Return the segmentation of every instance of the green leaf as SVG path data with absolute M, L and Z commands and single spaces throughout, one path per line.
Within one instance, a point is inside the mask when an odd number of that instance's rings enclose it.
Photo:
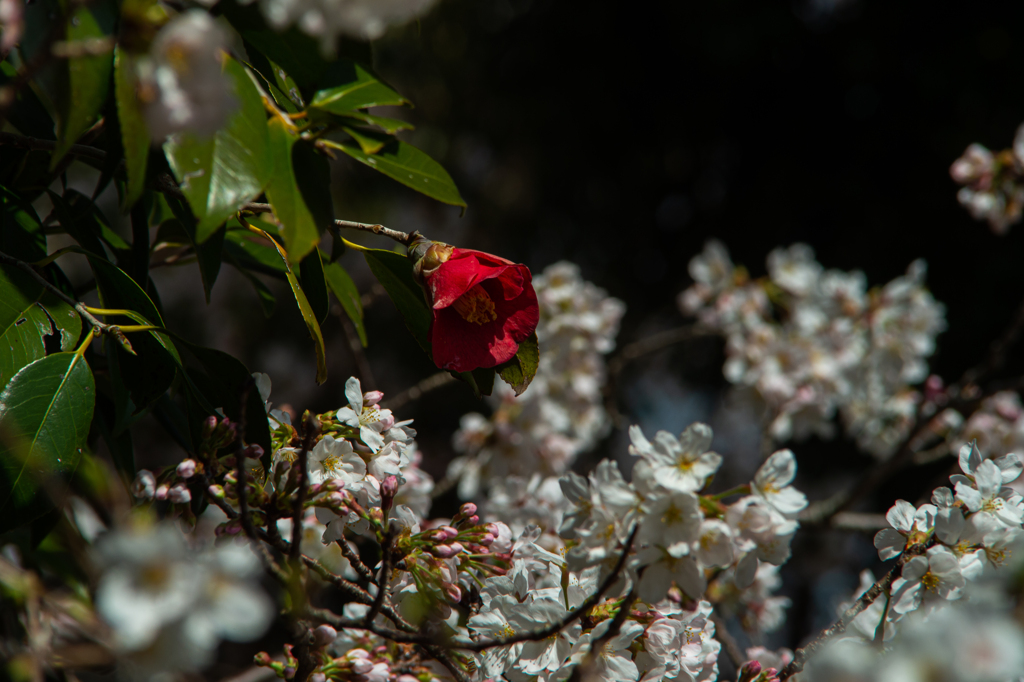
M 329 299 L 324 269 L 318 247 L 303 259 L 300 265 L 300 282 L 318 322 L 322 325 L 326 320 L 329 313 Z
M 268 472 L 273 451 L 265 407 L 253 380 L 252 375 L 242 362 L 230 354 L 217 350 L 179 341 L 196 359 L 202 368 L 201 372 L 191 369 L 187 370 L 195 386 L 199 388 L 208 401 L 233 420 L 238 421 L 242 418 L 242 393 L 248 385 L 248 393 L 245 403 L 245 442 L 259 444 L 264 450 L 263 465 Z
M 326 159 L 316 154 L 308 144 L 299 142 L 297 134 L 287 128 L 284 122 L 276 118 L 269 122 L 268 126 L 275 171 L 266 188 L 267 198 L 274 209 L 274 213 L 282 225 L 281 235 L 291 264 L 298 263 L 315 248 L 320 239 L 320 231 L 333 222 L 333 209 L 329 187 L 329 168 Z
M 377 154 L 391 139 L 387 136 L 370 134 L 369 131 L 363 131 L 356 128 L 346 126 L 342 128 L 344 132 L 350 135 L 359 145 L 363 153 L 369 155 Z
M 106 256 L 104 243 L 119 256 L 131 251 L 131 246 L 118 234 L 111 229 L 106 219 L 92 200 L 73 189 L 68 189 L 62 198 L 48 189 L 48 193 L 61 226 L 87 251 L 99 256 Z
M 433 357 L 429 337 L 429 331 L 432 320 L 432 314 L 426 303 L 422 289 L 413 277 L 412 270 L 412 263 L 406 256 L 390 251 L 375 249 L 368 249 L 362 253 L 373 274 L 384 288 L 400 313 L 410 333 L 428 356 Z
M 326 352 L 319 324 L 306 296 L 294 272 L 288 264 L 288 259 L 277 243 L 268 233 L 264 232 L 264 236 L 269 240 L 278 252 L 280 258 L 286 269 L 286 278 L 290 286 L 300 312 L 314 342 L 317 364 L 316 382 L 321 385 L 327 378 Z
M 143 411 L 164 393 L 173 381 L 181 361 L 173 343 L 164 332 L 151 331 L 132 334 L 130 340 L 136 354 L 132 355 L 119 346 L 109 351 L 116 356 L 121 379 L 128 391 L 132 405 L 117 404 L 118 414 L 128 413 L 133 420 L 142 415 Z M 163 326 L 163 319 L 151 298 L 124 272 L 109 262 L 95 256 L 89 257 L 104 308 L 125 309 L 135 312 L 134 316 L 106 318 L 106 322 L 113 324 L 147 324 Z M 122 420 L 115 430 L 115 435 L 130 424 Z
M 17 89 L 13 103 L 5 114 L 10 124 L 21 133 L 28 136 L 48 140 L 54 140 L 54 123 L 49 113 L 32 88 L 22 87 Z M 0 64 L 0 87 L 6 86 L 16 75 L 17 69 L 6 59 Z
M 239 264 L 228 252 L 224 254 L 225 261 L 229 263 L 237 269 L 251 284 L 255 290 L 260 302 L 263 313 L 268 320 L 272 315 L 276 306 L 276 298 L 271 290 L 263 282 L 247 269 Z
M 56 477 L 73 474 L 86 444 L 95 405 L 95 387 L 92 373 L 83 356 L 73 352 L 54 354 L 36 361 L 25 367 L 9 382 L 0 396 L 0 533 L 29 522 L 52 509 L 67 488 L 57 484 Z
M 349 111 L 339 115 L 342 118 L 347 118 L 355 120 L 365 124 L 376 126 L 380 128 L 385 132 L 392 135 L 400 131 L 407 130 L 415 130 L 414 125 L 408 122 L 402 120 L 376 116 L 367 114 L 361 111 Z
M 69 149 L 98 119 L 107 97 L 113 60 L 111 51 L 99 55 L 87 56 L 77 56 L 67 59 L 68 89 L 58 103 L 57 130 L 57 143 L 50 162 L 50 169 L 54 169 Z M 116 10 L 110 0 L 76 7 L 67 23 L 66 40 L 69 44 L 82 43 L 111 37 L 116 19 Z
M 2 218 L 4 229 L 0 230 L 0 251 L 27 262 L 34 262 L 46 257 L 46 238 L 37 215 L 31 204 L 22 200 L 15 194 L 5 187 L 0 187 L 3 207 Z
M 119 47 L 115 51 L 115 93 L 127 181 L 125 195 L 121 208 L 122 212 L 127 212 L 141 196 L 145 186 L 147 161 L 150 147 L 150 139 L 139 98 L 137 94 L 136 58 Z
M 379 152 L 374 154 L 366 154 L 361 146 L 351 141 L 339 142 L 328 140 L 321 140 L 326 146 L 340 150 L 364 164 L 424 194 L 444 203 L 465 207 L 466 205 L 452 179 L 442 166 L 418 149 L 400 140 L 390 139 Z M 362 134 L 371 137 L 380 134 L 365 132 Z
M 358 335 L 363 348 L 367 347 L 367 340 L 360 294 L 355 284 L 345 269 L 337 262 L 324 263 L 324 275 L 328 286 L 339 302 L 356 329 Z
M 536 332 L 520 344 L 517 354 L 510 360 L 495 368 L 503 381 L 513 388 L 516 396 L 521 395 L 531 383 L 537 372 L 539 361 L 539 348 Z
M 233 81 L 240 108 L 229 118 L 227 125 L 212 136 L 204 138 L 188 133 L 175 134 L 163 145 L 168 162 L 197 220 L 196 237 L 199 243 L 205 242 L 227 218 L 262 192 L 272 173 L 272 162 L 268 147 L 266 118 L 260 94 L 243 66 L 233 58 L 227 58 L 224 69 Z
M 196 229 L 196 220 L 191 214 L 186 205 L 176 198 L 168 196 L 167 203 L 177 218 L 177 223 L 195 251 L 204 289 L 207 304 L 210 304 L 210 297 L 213 286 L 219 274 L 226 231 L 223 226 L 204 242 L 199 241 Z
M 244 228 L 239 230 L 233 229 L 236 222 L 232 221 L 225 236 L 224 255 L 226 261 L 230 255 L 233 260 L 228 261 L 239 267 L 284 280 L 287 269 L 276 250 Z M 274 227 L 259 220 L 249 218 L 249 223 L 272 234 L 276 231 Z
M 46 356 L 46 338 L 55 329 L 57 333 L 61 350 L 67 350 L 73 347 L 81 332 L 81 319 L 74 309 L 46 289 L 27 273 L 15 267 L 3 265 L 0 269 L 0 386 L 6 385 L 22 367 Z
M 349 60 L 339 59 L 335 66 L 336 81 L 344 84 L 318 91 L 310 104 L 311 108 L 335 114 L 350 112 L 354 110 L 371 107 L 410 104 L 407 100 L 356 63 Z

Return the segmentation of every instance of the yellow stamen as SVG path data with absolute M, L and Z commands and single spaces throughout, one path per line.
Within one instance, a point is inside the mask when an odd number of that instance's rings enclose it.
M 497 319 L 494 302 L 483 288 L 479 285 L 475 285 L 453 303 L 452 305 L 462 318 L 479 326 Z

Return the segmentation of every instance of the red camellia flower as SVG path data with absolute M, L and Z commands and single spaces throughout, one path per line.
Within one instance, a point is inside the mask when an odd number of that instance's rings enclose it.
M 435 364 L 441 368 L 458 372 L 494 367 L 511 359 L 516 355 L 520 344 L 535 332 L 539 319 L 539 306 L 528 267 L 493 255 L 473 250 L 456 248 L 440 243 L 430 243 L 415 267 L 415 272 L 426 288 L 433 310 L 433 318 L 429 335 Z

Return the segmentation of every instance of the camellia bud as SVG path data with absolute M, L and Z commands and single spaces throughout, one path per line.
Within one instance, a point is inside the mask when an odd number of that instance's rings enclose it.
M 187 459 L 178 464 L 176 471 L 177 474 L 180 478 L 187 479 L 191 478 L 195 474 L 196 468 L 196 462 L 191 459 Z

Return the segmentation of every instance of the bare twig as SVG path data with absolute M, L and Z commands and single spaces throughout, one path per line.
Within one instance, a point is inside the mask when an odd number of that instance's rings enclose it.
M 831 638 L 844 632 L 851 622 L 880 596 L 889 590 L 905 563 L 915 556 L 922 554 L 926 549 L 925 545 L 913 545 L 905 550 L 896 564 L 880 579 L 873 585 L 844 612 L 838 621 L 820 633 L 816 638 L 806 645 L 796 650 L 793 660 L 783 668 L 779 675 L 780 682 L 785 680 L 802 671 L 806 662 L 813 653 L 819 649 Z
M 43 151 L 53 151 L 56 147 L 56 141 L 39 139 L 8 132 L 0 132 L 0 146 L 11 146 L 24 149 Z M 67 155 L 88 158 L 102 162 L 106 157 L 106 152 L 94 147 L 78 144 L 73 144 L 67 153 Z
M 109 325 L 100 321 L 85 309 L 84 305 L 67 296 L 64 292 L 50 283 L 44 278 L 29 264 L 4 253 L 0 251 L 0 262 L 17 267 L 31 276 L 45 288 L 67 304 L 73 307 L 80 316 L 101 333 L 114 334 L 120 329 L 115 325 Z
M 444 370 L 431 375 L 411 387 L 387 400 L 382 403 L 382 407 L 393 410 L 401 407 L 410 402 L 417 400 L 425 394 L 436 389 L 455 382 L 454 376 Z
M 374 582 L 375 578 L 372 571 L 366 565 L 352 548 L 344 537 L 336 541 L 343 555 L 354 569 L 358 573 L 366 580 L 370 582 Z
M 246 428 L 246 408 L 249 395 L 255 383 L 251 376 L 242 388 L 240 400 L 240 417 L 237 423 L 235 456 L 236 460 L 236 477 L 237 495 L 239 502 L 240 522 L 247 537 L 254 542 L 258 542 L 253 527 L 248 507 L 248 475 L 244 465 L 245 455 L 244 437 Z
M 388 228 L 379 224 L 370 224 L 344 220 L 335 220 L 334 225 L 339 228 L 351 229 L 368 232 L 377 235 L 385 236 L 406 246 L 413 240 L 416 235 Z
M 371 606 L 364 619 L 364 623 L 371 623 L 376 617 L 384 604 L 388 589 L 388 585 L 390 581 L 390 577 L 392 554 L 392 534 L 389 527 L 382 544 L 381 542 L 382 553 L 380 574 L 377 583 L 377 593 Z
M 297 487 L 293 510 L 293 520 L 291 544 L 289 555 L 293 561 L 297 560 L 301 554 L 300 548 L 302 532 L 305 499 L 308 488 L 308 468 L 307 463 L 309 451 L 313 448 L 313 441 L 316 436 L 319 426 L 315 416 L 310 413 L 303 423 L 304 433 L 303 441 L 294 466 L 297 473 Z
M 712 612 L 711 619 L 715 626 L 715 637 L 719 640 L 734 666 L 738 669 L 746 662 L 746 656 L 739 646 L 736 640 L 728 630 L 725 620 L 721 616 L 716 613 Z

